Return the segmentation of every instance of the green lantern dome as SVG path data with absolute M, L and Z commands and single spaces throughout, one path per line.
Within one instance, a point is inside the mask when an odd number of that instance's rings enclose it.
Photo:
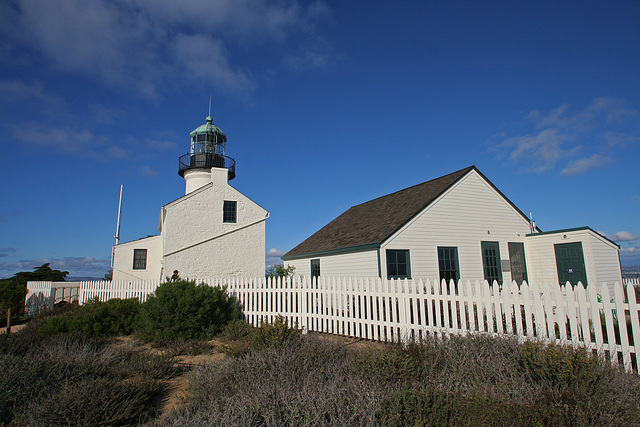
M 198 127 L 190 133 L 190 152 L 179 159 L 179 174 L 184 177 L 184 174 L 189 170 L 198 169 L 209 170 L 213 167 L 220 168 L 225 168 L 229 170 L 229 179 L 235 178 L 235 161 L 226 155 L 226 146 L 227 138 L 220 128 L 215 125 L 211 116 L 206 116 L 206 123 Z
M 207 140 L 212 142 L 219 141 L 222 143 L 226 143 L 226 135 L 222 132 L 220 128 L 213 124 L 212 118 L 210 115 L 206 117 L 206 123 L 193 130 L 190 134 L 192 141 L 196 136 L 198 141 L 203 141 Z M 211 137 L 210 138 L 202 137 L 206 135 Z

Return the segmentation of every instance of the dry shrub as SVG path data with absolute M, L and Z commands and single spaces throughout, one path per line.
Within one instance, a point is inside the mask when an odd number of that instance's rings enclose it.
M 251 350 L 239 357 L 203 367 L 192 374 L 189 381 L 189 398 L 167 423 L 175 425 L 382 425 L 539 425 L 632 424 L 640 418 L 640 380 L 637 375 L 617 371 L 587 354 L 554 347 L 550 350 L 534 344 L 521 345 L 515 340 L 476 336 L 441 338 L 431 337 L 420 343 L 387 345 L 376 349 L 352 350 L 338 344 L 305 335 L 282 345 Z
M 24 419 L 26 424 L 36 426 L 64 425 L 79 426 L 117 426 L 138 425 L 150 419 L 155 414 L 153 402 L 160 389 L 158 385 L 152 381 L 125 382 L 112 378 L 87 378 L 75 383 L 63 385 L 57 392 L 51 394 L 31 405 Z
M 352 369 L 353 357 L 344 347 L 337 344 L 303 337 L 287 345 L 266 347 L 260 351 L 254 350 L 238 358 L 229 358 L 220 363 L 205 366 L 192 373 L 189 382 L 190 395 L 185 406 L 173 415 L 167 424 L 196 426 L 215 425 L 370 425 L 374 422 L 380 399 L 385 391 L 381 385 L 363 378 Z

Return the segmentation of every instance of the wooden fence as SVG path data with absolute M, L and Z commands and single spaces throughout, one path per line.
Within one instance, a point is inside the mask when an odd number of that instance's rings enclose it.
M 215 279 L 202 281 L 211 286 L 226 286 L 230 294 L 236 296 L 244 319 L 255 326 L 283 315 L 291 325 L 296 324 L 305 331 L 315 331 L 383 341 L 405 341 L 433 335 L 438 336 L 485 334 L 496 336 L 515 336 L 522 340 L 534 340 L 585 348 L 624 366 L 625 370 L 637 372 L 640 360 L 635 344 L 640 342 L 640 319 L 637 289 L 640 284 L 637 279 L 627 280 L 622 284 L 593 286 L 550 286 L 524 283 L 519 287 L 515 282 L 501 286 L 483 281 L 450 283 L 418 280 L 385 280 L 377 278 L 341 278 L 321 277 L 318 281 L 297 277 L 292 280 L 250 279 Z M 158 282 L 78 282 L 77 301 L 83 303 L 94 297 L 101 299 L 138 297 L 142 301 L 158 286 Z M 27 306 L 31 300 L 41 307 L 53 306 L 52 295 L 57 295 L 60 283 L 30 282 Z M 32 314 L 38 310 L 27 310 Z

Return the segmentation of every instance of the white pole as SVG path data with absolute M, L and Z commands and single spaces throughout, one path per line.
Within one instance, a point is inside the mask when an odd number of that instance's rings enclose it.
M 121 183 L 119 199 L 119 203 L 117 219 L 116 233 L 114 237 L 115 237 L 115 243 L 116 247 L 119 243 L 120 237 L 120 224 L 121 210 L 122 202 L 123 186 Z M 111 268 L 113 268 L 114 263 L 114 259 L 115 245 L 112 249 L 111 258 Z
M 119 244 L 120 236 L 120 225 L 121 209 L 122 203 L 123 185 L 121 184 L 120 190 L 119 203 L 117 221 L 117 225 L 115 239 L 116 239 L 115 244 L 117 245 Z

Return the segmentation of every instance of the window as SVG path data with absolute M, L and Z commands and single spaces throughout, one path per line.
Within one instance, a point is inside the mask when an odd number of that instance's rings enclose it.
M 146 269 L 147 253 L 147 249 L 134 249 L 133 269 L 136 270 L 142 270 Z
M 508 244 L 509 256 L 512 280 L 516 281 L 516 283 L 520 286 L 523 282 L 528 280 L 526 271 L 526 267 L 524 253 L 524 243 L 515 243 L 509 242 Z
M 317 278 L 320 276 L 320 260 L 318 259 L 312 259 L 311 262 L 311 276 Z
M 394 278 L 410 278 L 410 273 L 409 250 L 386 250 L 387 266 L 387 274 L 389 279 Z
M 437 247 L 438 254 L 439 272 L 440 281 L 445 280 L 448 286 L 452 279 L 456 284 L 456 289 L 459 278 L 458 258 L 457 247 Z
M 223 212 L 223 223 L 237 223 L 237 201 L 224 201 Z
M 496 281 L 500 287 L 502 284 L 502 275 L 500 259 L 499 244 L 498 242 L 481 242 L 482 255 L 485 280 L 491 285 Z

